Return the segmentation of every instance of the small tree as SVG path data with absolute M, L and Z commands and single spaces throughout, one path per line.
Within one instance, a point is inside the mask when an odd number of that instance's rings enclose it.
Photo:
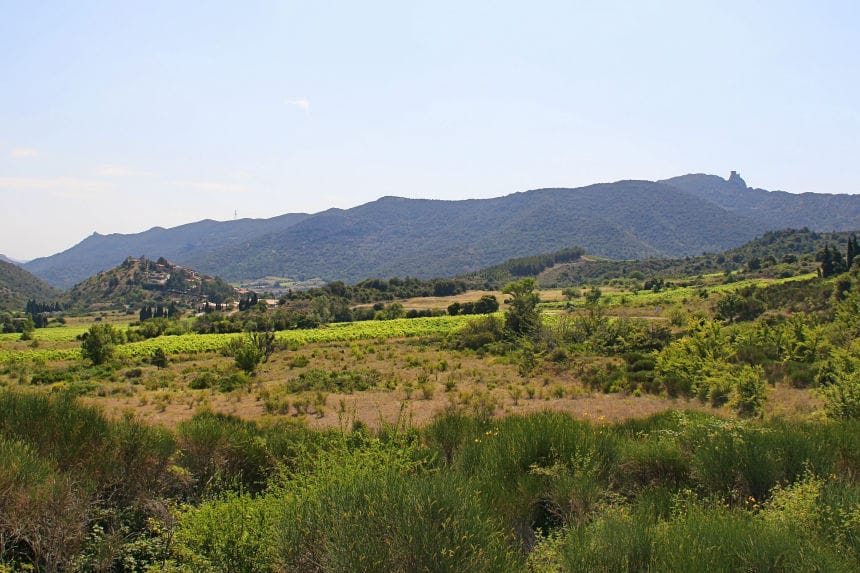
M 273 331 L 256 331 L 247 333 L 244 337 L 231 340 L 226 348 L 225 353 L 233 357 L 237 367 L 249 374 L 253 373 L 259 364 L 267 361 L 270 355 L 274 352 L 275 346 L 275 336 Z
M 602 291 L 596 286 L 592 286 L 588 291 L 585 296 L 585 300 L 588 305 L 596 305 L 599 301 L 602 296 Z
M 561 294 L 566 298 L 568 303 L 572 302 L 573 298 L 578 298 L 582 295 L 578 287 L 567 287 L 562 289 Z
M 91 361 L 95 365 L 100 365 L 110 360 L 114 354 L 115 345 L 122 343 L 122 334 L 109 324 L 95 324 L 90 327 L 88 332 L 84 334 L 81 350 L 82 357 Z
M 734 372 L 732 383 L 733 387 L 730 404 L 737 414 L 741 417 L 761 417 L 767 397 L 767 386 L 763 369 L 759 366 L 753 367 L 745 365 Z
M 497 312 L 499 308 L 499 303 L 494 295 L 484 295 L 475 303 L 473 311 L 477 314 L 489 314 Z
M 766 306 L 760 300 L 755 297 L 753 292 L 748 292 L 746 296 L 737 292 L 728 292 L 718 300 L 714 307 L 715 316 L 729 323 L 735 322 L 737 320 L 752 320 L 764 312 Z
M 167 367 L 168 362 L 167 357 L 163 349 L 159 347 L 160 348 L 156 348 L 151 359 L 151 363 L 160 369 Z
M 833 351 L 831 357 L 822 368 L 819 375 L 821 387 L 817 390 L 824 401 L 824 409 L 828 417 L 835 419 L 860 419 L 860 362 L 846 350 L 839 349 Z
M 538 307 L 539 297 L 534 291 L 536 282 L 534 278 L 528 277 L 508 284 L 502 289 L 502 293 L 512 296 L 506 301 L 509 306 L 505 314 L 505 327 L 510 335 L 516 337 L 535 334 L 540 323 Z

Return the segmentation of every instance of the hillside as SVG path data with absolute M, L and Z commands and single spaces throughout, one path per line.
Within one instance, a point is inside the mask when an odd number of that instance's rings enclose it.
M 160 304 L 167 305 L 173 302 L 181 305 L 194 307 L 205 302 L 219 303 L 238 298 L 238 291 L 218 278 L 199 274 L 195 271 L 174 264 L 162 258 L 155 261 L 144 258 L 128 257 L 121 265 L 93 276 L 75 286 L 63 295 L 62 302 L 68 308 L 121 308 L 127 306 L 135 307 L 144 304 Z
M 284 229 L 307 218 L 307 214 L 286 214 L 268 219 L 244 219 L 223 222 L 205 220 L 168 229 L 156 227 L 142 233 L 102 235 L 95 233 L 71 248 L 58 254 L 33 260 L 23 265 L 29 271 L 58 288 L 67 289 L 79 282 L 100 272 L 114 267 L 130 256 L 161 257 L 184 263 L 198 252 L 210 252 L 269 233 L 276 229 Z M 218 271 L 216 266 L 208 271 L 214 273 Z
M 803 229 L 787 229 L 778 231 L 769 231 L 747 243 L 721 253 L 710 253 L 698 256 L 673 259 L 613 260 L 583 260 L 555 265 L 538 275 L 539 284 L 545 288 L 597 283 L 617 278 L 632 278 L 643 280 L 658 278 L 677 278 L 753 268 L 755 275 L 773 278 L 791 276 L 815 271 L 820 265 L 813 257 L 827 245 L 844 254 L 851 232 L 824 233 Z M 493 280 L 487 280 L 485 286 L 497 286 Z
M 734 213 L 755 219 L 763 224 L 769 230 L 806 227 L 819 231 L 846 231 L 860 228 L 860 196 L 844 194 L 806 193 L 799 194 L 748 187 L 739 174 L 732 176 L 727 180 L 717 176 L 702 174 L 691 174 L 669 179 L 661 182 L 680 189 Z
M 451 276 L 474 271 L 510 258 L 554 251 L 574 244 L 600 256 L 616 258 L 666 257 L 724 249 L 739 244 L 765 230 L 760 225 L 670 186 L 646 181 L 625 181 L 576 189 L 542 189 L 486 200 L 448 201 L 417 200 L 388 197 L 348 210 L 330 210 L 307 219 L 287 229 L 236 246 L 191 258 L 190 265 L 205 270 L 216 268 L 228 280 L 274 273 L 299 279 L 319 276 L 325 280 L 357 281 L 370 276 L 414 276 L 422 278 Z
M 25 270 L 14 264 L 0 259 L 0 310 L 11 310 L 22 311 L 28 299 L 34 299 L 40 302 L 47 302 L 55 300 L 59 297 L 60 292 Z
M 769 230 L 807 227 L 816 231 L 860 229 L 860 195 L 797 194 L 749 188 L 737 173 L 727 180 L 713 175 L 685 175 L 660 182 L 626 181 L 593 185 L 575 189 L 539 189 L 492 199 L 448 201 L 387 197 L 346 210 L 332 209 L 313 215 L 286 215 L 272 219 L 225 222 L 204 221 L 170 229 L 157 228 L 135 235 L 94 235 L 63 253 L 26 263 L 26 268 L 49 283 L 65 287 L 130 256 L 164 256 L 180 264 L 236 282 L 269 276 L 354 282 L 370 277 L 412 276 L 421 278 L 448 277 L 470 273 L 512 258 L 557 251 L 575 244 L 594 256 L 619 260 L 684 257 L 731 249 Z

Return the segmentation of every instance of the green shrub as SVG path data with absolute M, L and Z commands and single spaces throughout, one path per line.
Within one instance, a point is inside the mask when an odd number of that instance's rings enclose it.
M 816 507 L 816 515 L 818 519 L 815 525 L 826 539 L 837 546 L 842 548 L 849 555 L 853 555 L 860 567 L 860 484 L 852 483 L 838 479 L 828 479 L 823 483 L 818 495 Z
M 88 332 L 84 334 L 83 341 L 81 347 L 81 356 L 85 359 L 90 360 L 95 366 L 107 362 L 113 357 L 115 346 L 124 342 L 123 334 L 119 331 L 109 324 L 95 324 L 90 327 Z
M 450 344 L 456 348 L 464 348 L 477 350 L 496 342 L 502 341 L 505 336 L 505 324 L 503 320 L 495 316 L 487 315 L 470 321 L 462 328 L 450 337 Z
M 250 380 L 248 376 L 245 372 L 233 372 L 222 375 L 217 382 L 217 387 L 220 392 L 226 393 L 231 392 L 237 389 L 246 387 L 250 384 Z
M 698 571 L 721 572 L 748 571 L 846 572 L 856 570 L 856 564 L 827 545 L 812 531 L 800 532 L 794 529 L 769 524 L 742 510 L 728 510 L 718 505 L 714 507 L 691 507 L 664 527 L 656 528 L 652 548 L 651 571 Z
M 65 570 L 84 541 L 89 515 L 92 492 L 61 472 L 32 446 L 21 440 L 10 440 L 0 435 L 0 538 L 4 542 L 0 546 L 0 559 L 7 563 L 9 559 L 34 566 L 39 570 L 50 571 Z
M 693 502 L 681 496 L 676 499 L 674 513 L 661 519 L 623 506 L 613 507 L 590 523 L 563 531 L 560 539 L 555 544 L 556 570 L 608 572 L 625 571 L 701 571 L 716 572 L 755 571 L 819 571 L 855 571 L 857 566 L 853 556 L 841 554 L 839 549 L 828 545 L 814 529 L 803 530 L 780 523 L 773 523 L 742 510 L 726 508 L 720 504 Z
M 277 507 L 272 500 L 262 496 L 256 498 L 246 494 L 227 492 L 221 498 L 205 502 L 197 506 L 186 506 L 179 514 L 174 546 L 172 550 L 173 560 L 193 566 L 196 571 L 207 570 L 229 573 L 263 573 L 277 570 L 274 552 L 276 546 L 277 534 L 274 528 Z
M 375 369 L 328 371 L 320 369 L 311 369 L 301 373 L 297 378 L 289 381 L 287 385 L 291 392 L 317 391 L 351 393 L 357 391 L 362 391 L 375 388 L 381 385 L 383 378 L 381 373 Z
M 860 419 L 860 372 L 844 373 L 835 378 L 832 382 L 819 388 L 819 392 L 824 400 L 826 414 L 830 417 L 836 419 Z
M 129 379 L 129 380 L 141 378 L 143 372 L 141 368 L 131 368 L 124 373 L 125 378 Z
M 424 440 L 429 448 L 434 452 L 438 452 L 443 460 L 450 465 L 456 455 L 461 449 L 464 443 L 482 433 L 486 425 L 473 418 L 455 410 L 451 410 L 436 417 L 423 431 Z
M 195 490 L 198 494 L 227 487 L 242 487 L 252 491 L 258 491 L 266 485 L 266 480 L 272 469 L 265 442 L 256 424 L 232 416 L 205 411 L 196 414 L 190 419 L 179 424 L 177 428 L 177 438 L 180 451 L 180 464 L 190 472 L 195 484 Z
M 846 425 L 823 426 L 812 424 L 792 424 L 778 421 L 764 425 L 745 422 L 716 421 L 688 425 L 679 436 L 681 447 L 691 458 L 691 476 L 704 493 L 722 496 L 737 503 L 751 496 L 758 500 L 764 499 L 775 485 L 794 480 L 808 470 L 821 474 L 839 473 L 847 476 L 854 475 L 860 456 L 855 450 L 860 444 L 860 437 L 854 435 L 857 429 Z
M 422 472 L 408 460 L 410 452 L 389 450 L 386 446 L 372 446 L 361 451 L 322 457 L 315 472 L 283 486 L 283 512 L 277 528 L 282 534 L 278 549 L 279 559 L 286 571 L 477 571 L 517 571 L 523 558 L 509 548 L 503 530 L 484 502 L 481 494 L 466 481 L 453 475 L 430 474 Z
M 223 353 L 234 358 L 236 366 L 248 374 L 252 374 L 260 363 L 266 362 L 275 349 L 275 340 L 274 333 L 270 331 L 252 331 L 245 333 L 244 337 L 231 339 L 224 349 Z
M 212 388 L 217 382 L 217 377 L 212 371 L 204 371 L 199 374 L 189 382 L 189 388 L 198 390 Z
M 570 518 L 579 519 L 597 506 L 593 494 L 598 484 L 606 486 L 610 472 L 617 459 L 617 444 L 614 437 L 595 426 L 575 420 L 570 415 L 553 412 L 544 412 L 527 416 L 512 416 L 504 419 L 465 445 L 454 461 L 459 470 L 475 479 L 491 504 L 510 528 L 526 543 L 532 543 L 536 528 L 548 529 Z M 582 496 L 586 503 L 581 505 L 577 496 Z
M 767 386 L 762 368 L 743 365 L 734 371 L 731 383 L 733 388 L 730 400 L 730 405 L 740 417 L 759 417 L 763 414 L 764 404 L 767 398 Z
M 575 571 L 602 572 L 608 573 L 621 571 L 638 572 L 645 572 L 650 570 L 654 526 L 650 521 L 632 516 L 616 509 L 588 524 L 568 530 L 560 550 L 562 571 Z
M 154 350 L 151 358 L 150 359 L 150 363 L 160 369 L 166 368 L 168 364 L 168 360 L 166 354 L 163 349 L 159 347 Z
M 297 368 L 302 368 L 307 366 L 310 362 L 309 358 L 305 355 L 296 355 L 290 360 L 289 365 L 290 369 Z
M 648 487 L 662 486 L 676 489 L 687 486 L 691 481 L 690 457 L 683 451 L 677 440 L 664 436 L 645 436 L 640 439 L 624 441 L 620 451 L 618 466 L 614 473 L 615 478 L 623 491 L 635 492 Z
M 107 421 L 97 409 L 78 404 L 72 396 L 62 392 L 50 395 L 10 391 L 0 391 L 0 433 L 10 438 L 22 440 L 32 445 L 40 455 L 55 461 L 60 470 L 84 469 L 87 474 L 97 478 L 113 471 L 110 447 L 110 427 Z

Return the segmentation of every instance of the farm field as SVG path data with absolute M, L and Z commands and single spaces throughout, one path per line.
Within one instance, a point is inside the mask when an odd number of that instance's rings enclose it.
M 503 355 L 452 348 L 443 341 L 476 318 L 467 315 L 341 323 L 274 333 L 279 349 L 253 374 L 225 393 L 216 387 L 192 388 L 202 372 L 214 379 L 232 377 L 232 359 L 221 352 L 233 340 L 242 339 L 242 334 L 194 334 L 166 335 L 117 346 L 112 368 L 96 371 L 76 366 L 81 360 L 80 337 L 95 323 L 79 316 L 64 326 L 36 330 L 31 341 L 23 342 L 17 334 L 0 334 L 0 363 L 6 364 L 0 383 L 19 385 L 27 380 L 46 391 L 72 387 L 86 402 L 102 406 L 110 416 L 132 411 L 150 423 L 172 426 L 203 408 L 251 419 L 285 417 L 300 420 L 312 427 L 339 427 L 347 416 L 375 428 L 407 414 L 414 423 L 425 424 L 437 414 L 451 408 L 502 415 L 557 409 L 585 419 L 613 422 L 676 408 L 694 408 L 730 418 L 732 412 L 725 403 L 716 407 L 690 396 L 671 397 L 626 391 L 600 392 L 584 380 L 596 372 L 617 367 L 618 359 L 599 352 L 567 355 L 524 372 L 516 354 Z M 667 292 L 630 292 L 604 286 L 598 306 L 606 321 L 641 320 L 679 330 L 679 318 L 713 304 L 701 292 L 718 297 L 721 292 L 809 279 L 805 276 L 778 280 L 750 280 L 704 287 L 679 287 Z M 568 301 L 559 288 L 539 292 L 546 331 L 558 330 L 590 312 L 584 295 Z M 812 389 L 778 385 L 765 411 L 783 417 L 803 417 L 821 409 L 821 399 Z M 296 379 L 321 372 L 371 373 L 375 381 L 363 388 L 342 392 L 316 387 L 296 392 L 289 389 Z M 449 303 L 475 301 L 484 295 L 505 296 L 488 291 L 471 291 L 455 297 L 427 297 L 402 300 L 404 308 L 444 309 Z M 98 322 L 128 328 L 127 314 L 101 314 Z M 158 349 L 168 357 L 168 366 L 161 368 L 149 364 L 148 358 Z M 40 386 L 41 379 L 55 382 Z M 507 305 L 496 316 L 501 320 Z
M 12 542 L 0 548 L 0 564 L 36 562 L 44 569 L 95 570 L 105 564 L 127 571 L 308 571 L 308 563 L 328 563 L 318 571 L 411 570 L 417 562 L 431 569 L 536 573 L 589 570 L 735 570 L 754 562 L 753 570 L 854 571 L 860 561 L 860 458 L 852 373 L 860 294 L 853 276 L 846 282 L 799 279 L 722 281 L 633 293 L 609 284 L 598 289 L 531 291 L 532 282 L 519 281 L 502 293 L 472 291 L 456 296 L 403 299 L 384 307 L 440 312 L 452 302 L 473 303 L 490 294 L 504 300 L 498 313 L 346 322 L 272 332 L 192 333 L 198 317 L 170 323 L 174 333 L 138 340 L 143 327 L 120 313 L 68 320 L 68 324 L 0 338 L 0 484 L 14 495 L 0 500 Z M 79 337 L 118 336 L 103 361 Z M 261 324 L 271 311 L 258 308 L 221 318 Z M 678 538 L 692 548 L 703 539 L 707 546 L 678 553 Z

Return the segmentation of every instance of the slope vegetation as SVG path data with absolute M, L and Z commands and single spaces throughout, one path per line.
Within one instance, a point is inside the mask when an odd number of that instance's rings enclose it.
M 326 280 L 358 281 L 369 276 L 414 276 L 423 278 L 449 276 L 475 271 L 510 258 L 528 256 L 538 252 L 552 252 L 575 244 L 596 255 L 615 258 L 665 257 L 719 250 L 739 244 L 766 230 L 757 224 L 671 186 L 645 181 L 626 181 L 574 189 L 542 189 L 494 199 L 459 201 L 412 200 L 390 196 L 349 210 L 329 210 L 282 231 L 200 257 L 192 257 L 190 265 L 205 270 L 216 268 L 228 280 L 277 272 L 296 278 L 320 277 Z
M 60 292 L 25 270 L 14 264 L 0 260 L 0 310 L 23 310 L 28 299 L 34 299 L 41 302 L 53 301 L 59 296 Z
M 714 175 L 690 174 L 662 181 L 665 183 L 708 201 L 732 212 L 756 219 L 769 230 L 807 227 L 820 231 L 846 231 L 860 228 L 860 196 L 845 194 L 805 193 L 796 194 L 780 191 L 769 191 L 757 188 L 751 188 L 737 175 L 726 180 Z
M 213 251 L 269 233 L 276 229 L 283 229 L 305 219 L 308 215 L 302 214 L 286 214 L 269 219 L 246 219 L 222 222 L 206 220 L 166 229 L 157 226 L 142 233 L 102 235 L 95 233 L 70 249 L 51 256 L 33 260 L 23 265 L 27 270 L 58 288 L 67 289 L 89 277 L 120 264 L 128 257 L 163 257 L 183 264 L 196 253 Z M 215 266 L 211 272 L 218 272 Z
M 591 255 L 619 260 L 694 256 L 733 248 L 769 230 L 807 227 L 816 231 L 860 229 L 860 196 L 804 193 L 799 195 L 751 188 L 735 173 L 728 180 L 712 175 L 687 175 L 660 182 L 622 181 L 572 189 L 540 189 L 487 200 L 443 201 L 387 197 L 347 210 L 333 209 L 314 215 L 286 215 L 272 219 L 225 222 L 204 221 L 167 230 L 158 228 L 136 235 L 95 235 L 63 253 L 27 263 L 26 268 L 49 283 L 65 288 L 132 255 L 163 256 L 189 267 L 236 282 L 269 276 L 354 282 L 370 277 L 412 276 L 422 278 L 454 276 L 474 272 L 512 258 L 557 251 L 575 244 Z
M 147 304 L 164 304 L 176 303 L 192 307 L 204 302 L 221 303 L 238 297 L 237 291 L 219 278 L 199 274 L 195 271 L 174 264 L 162 258 L 155 261 L 144 258 L 129 257 L 121 265 L 98 274 L 80 283 L 64 294 L 62 299 L 65 307 L 82 308 L 103 307 L 117 308 Z

